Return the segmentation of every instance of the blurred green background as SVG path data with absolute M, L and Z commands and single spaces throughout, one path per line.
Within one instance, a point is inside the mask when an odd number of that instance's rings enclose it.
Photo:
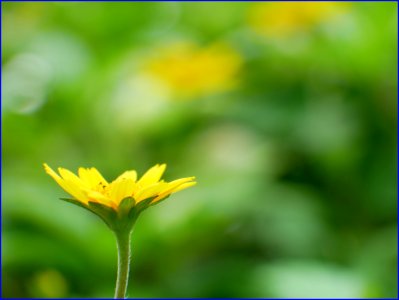
M 2 2 L 2 172 L 2 297 L 112 297 L 116 272 L 116 249 L 113 237 L 101 220 L 80 208 L 58 200 L 66 195 L 43 170 L 42 163 L 46 162 L 53 168 L 60 166 L 76 171 L 79 166 L 96 166 L 109 181 L 127 169 L 136 169 L 141 174 L 155 163 L 168 163 L 165 180 L 195 175 L 198 181 L 197 185 L 146 211 L 136 225 L 132 240 L 133 252 L 129 292 L 132 297 L 397 297 L 397 3 L 171 3 L 6 3 Z

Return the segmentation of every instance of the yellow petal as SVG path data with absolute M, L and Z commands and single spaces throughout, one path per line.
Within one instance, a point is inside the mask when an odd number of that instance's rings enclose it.
M 193 181 L 191 182 L 187 182 L 196 178 L 194 177 L 189 177 L 191 178 L 186 178 L 180 179 L 170 183 L 168 184 L 170 185 L 173 183 L 172 187 L 170 186 L 159 194 L 152 202 L 153 203 L 159 201 L 163 199 L 169 195 L 173 193 L 175 193 L 182 190 L 195 185 L 197 183 Z
M 44 168 L 47 174 L 49 174 L 63 189 L 77 200 L 84 203 L 87 203 L 88 199 L 85 194 L 81 191 L 79 187 L 76 186 L 73 182 L 66 180 L 63 179 L 54 171 L 46 164 L 44 164 Z
M 153 197 L 159 194 L 159 192 L 167 186 L 167 183 L 163 182 L 160 182 L 146 187 L 137 192 L 134 196 L 134 199 L 138 202 L 142 201 L 149 198 Z
M 51 176 L 58 184 L 60 182 L 58 181 L 63 179 L 52 169 L 45 163 L 43 165 L 45 170 L 47 174 Z
M 90 201 L 97 202 L 113 208 L 116 209 L 117 207 L 116 203 L 101 193 L 96 191 L 88 190 L 87 191 L 87 197 L 88 197 Z
M 136 186 L 135 182 L 131 179 L 123 178 L 122 179 L 118 179 L 114 181 L 109 185 L 108 189 L 108 193 L 111 199 L 119 205 L 120 201 L 127 197 L 132 196 Z
M 70 171 L 66 169 L 62 168 L 58 168 L 59 173 L 62 177 L 64 180 L 69 181 L 76 185 L 78 187 L 85 187 L 85 188 L 89 187 L 87 183 Z
M 190 182 L 182 184 L 181 185 L 175 188 L 175 189 L 171 191 L 171 193 L 175 193 L 190 187 L 195 185 L 198 183 L 196 182 Z
M 162 190 L 160 192 L 157 198 L 154 199 L 154 201 L 157 201 L 164 198 L 168 195 L 171 194 L 174 189 L 183 184 L 194 180 L 196 178 L 194 177 L 186 177 L 188 178 L 184 178 L 178 179 L 168 183 L 166 187 Z
M 67 189 L 66 191 L 76 199 L 83 203 L 87 204 L 88 200 L 89 200 L 82 190 L 78 187 L 69 181 L 64 181 L 67 187 Z
M 80 167 L 78 170 L 78 174 L 81 180 L 87 183 L 90 188 L 91 186 L 91 188 L 95 186 L 95 184 L 92 180 L 89 169 L 84 168 Z
M 126 171 L 118 177 L 115 181 L 122 179 L 129 179 L 134 181 L 134 183 L 137 179 L 137 172 L 134 170 L 129 170 L 131 171 Z
M 196 180 L 195 179 L 195 177 L 186 177 L 188 178 L 183 178 L 175 180 L 171 182 L 169 182 L 167 188 L 160 193 L 168 192 L 175 189 L 177 187 L 183 184 L 188 182 Z
M 98 186 L 99 185 L 103 185 L 107 186 L 109 184 L 108 183 L 96 168 L 79 168 L 78 172 L 79 172 L 80 179 L 85 182 L 90 186 L 88 187 L 94 188 Z
M 159 181 L 163 174 L 166 168 L 166 164 L 158 165 L 158 164 L 148 170 L 141 178 L 138 182 L 139 185 L 143 187 L 153 184 Z

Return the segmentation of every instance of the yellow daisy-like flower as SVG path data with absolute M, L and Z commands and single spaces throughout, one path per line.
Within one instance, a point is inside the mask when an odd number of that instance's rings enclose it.
M 137 173 L 133 170 L 127 171 L 122 174 L 113 181 L 109 182 L 104 178 L 96 168 L 79 168 L 77 175 L 66 169 L 62 168 L 58 168 L 59 175 L 46 164 L 44 164 L 45 171 L 68 193 L 75 199 L 62 199 L 86 208 L 98 215 L 113 229 L 121 225 L 121 221 L 125 216 L 130 219 L 134 220 L 142 210 L 163 200 L 172 194 L 192 186 L 196 184 L 195 177 L 190 177 L 178 179 L 170 182 L 165 182 L 161 178 L 166 168 L 165 164 L 160 165 L 158 164 L 151 168 L 139 179 L 137 179 Z
M 115 294 L 115 299 L 125 298 L 128 283 L 130 259 L 130 237 L 133 226 L 142 211 L 152 205 L 156 204 L 165 199 L 171 194 L 183 190 L 196 184 L 195 177 L 190 177 L 178 179 L 170 182 L 165 182 L 161 178 L 166 168 L 165 164 L 160 165 L 158 164 L 151 168 L 139 179 L 137 179 L 137 173 L 133 170 L 127 171 L 122 174 L 113 181 L 109 182 L 104 178 L 96 168 L 79 168 L 77 175 L 66 169 L 62 168 L 58 168 L 59 175 L 46 164 L 44 164 L 45 171 L 68 193 L 74 198 L 72 199 L 61 199 L 83 207 L 101 218 L 115 234 L 118 251 L 118 267 Z

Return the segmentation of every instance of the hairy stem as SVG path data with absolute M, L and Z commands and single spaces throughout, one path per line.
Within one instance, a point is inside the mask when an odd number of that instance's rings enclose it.
M 130 257 L 130 239 L 131 231 L 127 231 L 125 232 L 115 232 L 116 236 L 117 245 L 118 251 L 118 267 L 115 294 L 114 299 L 125 299 L 128 282 L 129 273 Z

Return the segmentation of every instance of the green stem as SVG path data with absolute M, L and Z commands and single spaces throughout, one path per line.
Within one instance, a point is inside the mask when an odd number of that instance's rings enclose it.
M 118 265 L 117 278 L 114 299 L 125 299 L 128 282 L 129 273 L 130 257 L 130 236 L 131 231 L 129 230 L 127 231 L 115 232 L 117 244 L 118 252 Z

